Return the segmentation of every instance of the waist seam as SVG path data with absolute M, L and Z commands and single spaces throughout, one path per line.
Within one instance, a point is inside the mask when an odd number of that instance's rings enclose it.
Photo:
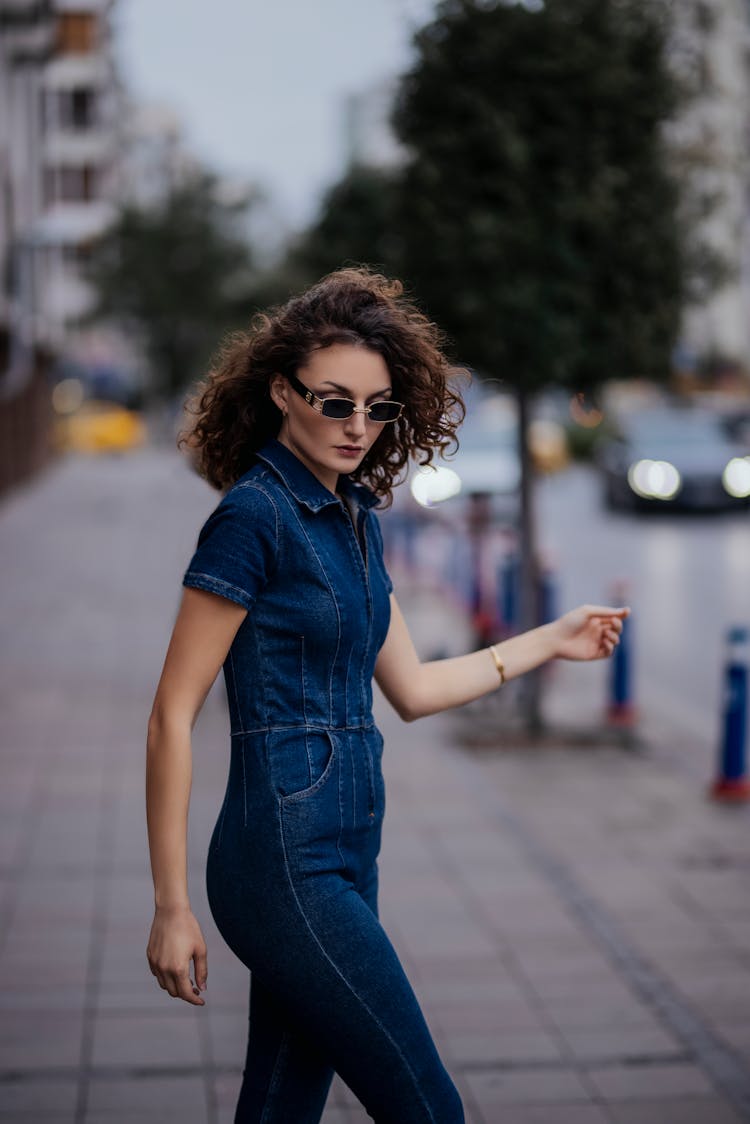
M 288 730 L 309 730 L 325 732 L 330 731 L 365 730 L 374 728 L 376 722 L 370 721 L 366 723 L 348 724 L 344 725 L 301 723 L 279 724 L 240 730 L 231 732 L 229 737 L 236 737 Z

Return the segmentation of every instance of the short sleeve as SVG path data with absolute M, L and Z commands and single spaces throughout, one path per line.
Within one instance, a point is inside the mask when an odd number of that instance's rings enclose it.
M 182 580 L 182 585 L 215 593 L 237 603 L 250 610 L 274 569 L 278 551 L 277 512 L 272 500 L 262 489 L 252 485 L 242 485 L 229 491 L 205 522 L 199 533 L 196 549 Z
M 373 538 L 376 548 L 379 565 L 384 578 L 386 589 L 389 595 L 393 592 L 393 584 L 389 574 L 386 568 L 384 557 L 384 547 L 382 533 L 379 520 L 375 512 L 371 510 L 369 515 Z

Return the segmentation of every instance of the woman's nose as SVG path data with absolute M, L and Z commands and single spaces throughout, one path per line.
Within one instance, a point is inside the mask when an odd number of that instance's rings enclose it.
M 364 412 L 354 412 L 346 421 L 345 426 L 347 433 L 353 435 L 362 435 L 366 432 L 367 416 Z

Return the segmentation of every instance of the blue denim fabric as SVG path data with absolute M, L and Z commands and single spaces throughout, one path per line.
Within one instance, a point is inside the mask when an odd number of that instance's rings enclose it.
M 439 1057 L 411 987 L 378 917 L 378 856 L 386 801 L 381 766 L 383 739 L 371 715 L 374 661 L 388 631 L 392 586 L 383 562 L 382 540 L 371 491 L 341 476 L 338 488 L 351 504 L 353 514 L 284 446 L 274 439 L 259 452 L 256 464 L 234 484 L 205 523 L 182 583 L 225 596 L 248 609 L 223 665 L 231 723 L 231 759 L 226 793 L 210 842 L 206 873 L 209 906 L 224 940 L 251 971 L 248 1049 L 234 1124 L 318 1124 L 336 1070 L 379 1124 L 462 1124 L 461 1100 Z

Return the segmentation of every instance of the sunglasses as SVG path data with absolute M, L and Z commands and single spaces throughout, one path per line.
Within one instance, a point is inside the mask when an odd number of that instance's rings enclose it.
M 401 415 L 403 404 L 390 400 L 378 400 L 365 407 L 357 407 L 351 399 L 330 397 L 323 399 L 313 393 L 293 375 L 286 375 L 289 384 L 311 407 L 324 416 L 336 420 L 344 420 L 356 413 L 364 413 L 370 421 L 382 424 L 394 421 Z

